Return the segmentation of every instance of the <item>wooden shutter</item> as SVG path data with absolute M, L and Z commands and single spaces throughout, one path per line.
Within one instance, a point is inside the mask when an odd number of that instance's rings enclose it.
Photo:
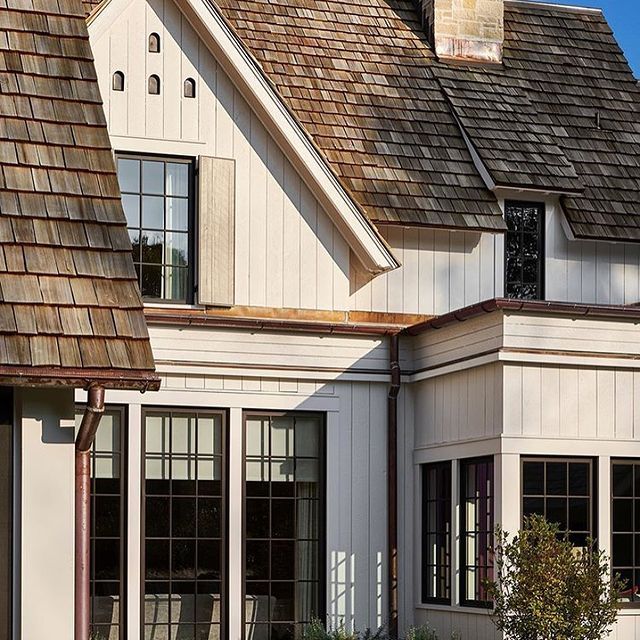
M 210 306 L 232 306 L 234 302 L 235 240 L 235 161 L 210 157 L 200 156 L 199 161 L 199 241 L 198 300 L 200 304 Z

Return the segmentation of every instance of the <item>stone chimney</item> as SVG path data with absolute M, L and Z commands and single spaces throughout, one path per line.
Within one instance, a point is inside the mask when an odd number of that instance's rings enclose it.
M 493 63 L 501 63 L 504 38 L 504 0 L 419 0 L 422 6 L 426 28 L 438 57 L 443 58 L 466 60 Z

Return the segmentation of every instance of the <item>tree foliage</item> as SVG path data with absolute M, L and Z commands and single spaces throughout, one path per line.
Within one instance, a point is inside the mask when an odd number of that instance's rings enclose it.
M 591 540 L 585 548 L 575 548 L 555 525 L 548 523 L 543 517 L 535 515 L 525 519 L 523 530 L 512 539 L 498 527 L 494 552 L 496 580 L 487 582 L 488 591 L 495 604 L 493 619 L 496 626 L 511 640 L 600 640 L 608 636 L 617 617 L 620 591 L 625 587 L 619 577 L 610 578 L 609 561 L 605 554 L 597 550 Z

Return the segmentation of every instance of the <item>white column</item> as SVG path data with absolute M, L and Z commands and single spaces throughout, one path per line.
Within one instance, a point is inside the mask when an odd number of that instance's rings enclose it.
M 127 637 L 133 639 L 140 637 L 141 622 L 140 618 L 141 606 L 141 587 L 144 588 L 141 561 L 141 555 L 142 535 L 140 502 L 142 494 L 143 460 L 142 434 L 143 430 L 141 404 L 128 404 L 128 411 L 127 458 L 128 462 L 127 481 L 127 508 L 128 512 L 127 529 Z
M 598 480 L 597 487 L 597 494 L 598 516 L 597 529 L 598 545 L 599 549 L 611 557 L 611 460 L 609 456 L 599 456 L 596 461 L 597 467 L 594 471 Z
M 502 529 L 512 536 L 520 530 L 521 524 L 521 491 L 520 468 L 520 456 L 516 454 L 503 454 L 495 455 L 495 476 L 494 480 L 495 490 L 494 502 L 495 506 L 495 523 L 501 525 Z
M 457 459 L 451 461 L 451 507 L 452 511 L 451 516 L 451 577 L 452 605 L 459 605 L 461 600 L 460 585 L 460 535 L 461 517 L 460 508 L 460 463 Z
M 229 439 L 229 459 L 229 501 L 228 506 L 229 528 L 229 564 L 228 583 L 229 613 L 228 624 L 229 640 L 239 640 L 242 636 L 242 609 L 245 605 L 242 596 L 244 575 L 242 563 L 243 549 L 243 532 L 242 528 L 243 500 L 243 433 L 244 427 L 242 409 L 238 408 L 230 408 Z

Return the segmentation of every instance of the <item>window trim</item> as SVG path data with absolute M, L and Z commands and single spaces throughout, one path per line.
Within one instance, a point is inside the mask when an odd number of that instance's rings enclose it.
M 139 530 L 140 550 L 140 575 L 139 586 L 140 608 L 140 638 L 145 638 L 145 596 L 146 568 L 145 546 L 146 536 L 146 477 L 146 416 L 150 413 L 188 413 L 208 415 L 219 415 L 222 419 L 222 437 L 223 441 L 222 464 L 222 489 L 221 493 L 223 514 L 221 525 L 222 543 L 221 548 L 224 555 L 221 565 L 221 579 L 220 638 L 228 637 L 229 611 L 229 581 L 230 569 L 229 546 L 230 535 L 229 524 L 229 505 L 230 501 L 229 486 L 230 457 L 229 456 L 230 422 L 229 409 L 205 408 L 191 406 L 157 405 L 146 405 L 141 408 L 140 475 L 140 526 Z
M 188 194 L 187 198 L 188 204 L 187 214 L 188 218 L 188 240 L 189 262 L 187 266 L 187 295 L 185 300 L 175 300 L 160 298 L 142 297 L 144 305 L 156 305 L 185 306 L 190 307 L 194 305 L 197 297 L 196 263 L 197 259 L 196 252 L 198 238 L 197 221 L 197 173 L 196 158 L 192 156 L 178 155 L 169 155 L 138 152 L 129 152 L 125 150 L 115 150 L 116 170 L 117 170 L 117 160 L 122 159 L 144 161 L 158 161 L 168 163 L 189 164 Z M 137 280 L 142 295 L 141 282 L 139 276 Z M 142 198 L 142 184 L 138 195 Z M 143 229 L 141 219 L 139 230 Z M 166 193 L 162 197 L 167 198 Z M 127 223 L 127 233 L 129 228 Z
M 9 415 L 9 423 L 0 425 L 10 429 L 8 458 L 9 458 L 8 480 L 7 484 L 9 521 L 7 532 L 7 547 L 6 551 L 7 569 L 7 618 L 4 622 L 7 638 L 12 638 L 14 622 L 18 623 L 14 616 L 17 596 L 15 580 L 16 576 L 16 563 L 20 556 L 20 550 L 16 548 L 17 538 L 16 528 L 17 524 L 17 498 L 16 494 L 17 484 L 15 473 L 17 469 L 15 456 L 18 449 L 16 438 L 19 433 L 15 423 L 15 395 L 12 387 L 0 387 L 0 397 L 6 395 L 10 402 Z
M 504 200 L 504 218 L 506 223 L 508 207 L 538 207 L 540 214 L 539 219 L 538 242 L 538 249 L 540 257 L 539 266 L 538 296 L 535 300 L 546 301 L 546 211 L 547 207 L 545 201 L 529 200 Z M 505 298 L 509 298 L 507 291 L 507 271 L 508 247 L 507 242 L 509 231 L 507 230 L 504 235 L 503 283 Z M 510 299 L 518 300 L 521 298 L 511 298 Z
M 320 417 L 320 442 L 322 447 L 319 464 L 320 478 L 320 485 L 322 489 L 321 506 L 318 511 L 318 522 L 319 536 L 318 551 L 319 555 L 318 596 L 318 620 L 325 620 L 328 614 L 327 603 L 327 551 L 328 547 L 327 534 L 327 509 L 328 503 L 327 488 L 328 434 L 326 413 L 311 411 L 291 411 L 243 410 L 242 415 L 242 524 L 241 528 L 242 552 L 241 564 L 242 568 L 241 625 L 241 640 L 247 640 L 246 629 L 247 625 L 246 612 L 246 539 L 246 469 L 247 419 L 253 416 L 271 418 L 292 415 Z

